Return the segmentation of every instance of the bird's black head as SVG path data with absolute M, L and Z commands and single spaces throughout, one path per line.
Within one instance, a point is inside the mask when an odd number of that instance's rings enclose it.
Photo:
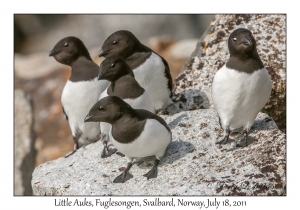
M 232 32 L 229 38 L 228 43 L 229 51 L 231 56 L 251 57 L 253 55 L 256 53 L 257 53 L 256 48 L 256 43 L 254 38 L 251 32 L 248 30 L 244 28 L 239 28 Z
M 256 47 L 256 43 L 254 38 L 252 34 L 249 30 L 243 28 L 239 28 L 232 32 L 229 38 L 228 42 L 228 46 L 230 54 L 230 58 L 228 62 L 226 63 L 226 67 L 232 69 L 250 74 L 257 70 L 262 69 L 264 66 L 260 58 L 259 57 Z
M 131 76 L 135 76 L 134 75 L 131 69 L 124 59 L 123 59 L 119 56 L 111 56 L 107 58 L 101 63 L 99 72 L 98 76 L 98 80 L 104 79 L 110 81 L 110 82 L 114 82 L 123 76 L 126 75 L 130 74 Z
M 118 55 L 125 59 L 130 55 L 133 53 L 134 49 L 139 46 L 140 43 L 138 39 L 129 31 L 124 30 L 120 30 L 112 34 L 105 40 L 99 53 L 99 57 L 103 56 L 106 57 L 114 55 Z
M 70 65 L 75 61 L 81 56 L 83 56 L 89 59 L 91 58 L 87 49 L 81 40 L 76 37 L 70 36 L 71 37 L 66 37 L 60 40 L 49 53 L 49 56 L 53 56 L 58 62 L 66 65 Z
M 132 109 L 129 104 L 128 104 L 118 97 L 116 96 L 108 96 L 104 98 L 103 98 L 94 104 L 92 108 L 90 110 L 87 116 L 85 117 L 84 122 L 106 122 L 112 124 L 119 119 L 124 115 L 127 113 L 130 113 Z

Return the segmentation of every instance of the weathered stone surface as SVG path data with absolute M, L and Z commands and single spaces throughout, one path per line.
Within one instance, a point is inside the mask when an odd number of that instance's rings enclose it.
M 185 111 L 169 116 L 163 116 L 171 129 L 173 139 L 167 149 L 164 157 L 158 168 L 158 178 L 147 180 L 143 176 L 153 165 L 154 157 L 139 158 L 130 170 L 134 177 L 122 185 L 112 183 L 115 177 L 120 174 L 126 165 L 125 158 L 115 155 L 106 159 L 101 159 L 102 142 L 96 142 L 78 150 L 74 155 L 67 158 L 62 158 L 42 164 L 34 170 L 31 184 L 36 195 L 284 195 L 286 183 L 286 136 L 277 127 L 274 121 L 265 114 L 260 112 L 250 133 L 249 146 L 232 151 L 226 151 L 234 146 L 232 142 L 221 147 L 214 144 L 224 136 L 219 124 L 216 111 L 212 108 L 192 111 Z
M 32 104 L 30 96 L 21 90 L 15 90 L 15 100 L 14 125 L 15 129 L 14 138 L 14 151 L 15 155 L 14 160 L 14 195 L 32 195 L 31 181 L 32 175 L 35 165 L 36 151 L 34 147 L 35 137 L 33 129 L 33 111 Z
M 286 15 L 217 15 L 211 23 L 207 30 L 199 40 L 195 50 L 176 80 L 176 86 L 174 92 L 174 98 L 175 104 L 169 110 L 170 113 L 175 113 L 181 110 L 191 110 L 211 107 L 213 104 L 211 98 L 211 86 L 215 73 L 226 63 L 229 58 L 229 54 L 227 42 L 228 38 L 232 31 L 238 28 L 247 28 L 252 32 L 257 42 L 258 53 L 261 59 L 272 78 L 272 91 L 270 99 L 264 109 L 275 121 L 281 130 L 285 132 L 286 124 L 286 34 Z

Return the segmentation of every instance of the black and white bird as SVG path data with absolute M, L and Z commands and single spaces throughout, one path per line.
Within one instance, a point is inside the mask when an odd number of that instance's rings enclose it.
M 231 131 L 243 127 L 243 139 L 235 145 L 240 148 L 242 145 L 242 141 L 245 141 L 247 147 L 247 141 L 248 133 L 253 124 L 256 117 L 259 112 L 265 105 L 268 101 L 271 93 L 272 85 L 271 79 L 260 58 L 257 52 L 255 39 L 250 31 L 244 28 L 240 28 L 231 33 L 228 42 L 228 46 L 230 54 L 230 58 L 228 61 L 215 75 L 212 86 L 212 97 L 215 109 L 217 110 L 222 126 L 226 132 L 225 138 L 216 144 L 226 144 L 228 140 Z
M 122 174 L 115 178 L 113 182 L 116 183 L 123 183 L 133 177 L 129 172 L 129 171 L 132 166 L 132 162 L 135 157 L 143 157 L 156 155 L 156 159 L 152 168 L 149 172 L 144 175 L 148 179 L 157 177 L 157 167 L 165 152 L 165 151 L 171 140 L 171 133 L 170 129 L 164 120 L 158 116 L 146 110 L 140 109 L 133 109 L 132 107 L 117 96 L 108 96 L 97 102 L 91 109 L 85 119 L 85 122 L 106 122 L 111 124 L 112 126 L 109 132 L 110 138 L 113 144 L 120 152 L 124 154 L 128 162 L 127 167 Z
M 145 89 L 141 87 L 135 79 L 132 71 L 124 59 L 119 56 L 110 56 L 101 63 L 98 78 L 98 80 L 107 80 L 111 82 L 110 86 L 101 93 L 99 100 L 105 97 L 110 96 L 117 96 L 129 104 L 132 108 L 139 109 L 144 109 L 154 113 L 154 107 L 150 98 L 148 94 Z M 101 157 L 108 157 L 117 150 L 111 149 L 107 146 L 109 139 L 108 135 L 111 124 L 104 122 L 100 122 L 101 134 L 101 138 L 99 138 L 103 141 L 104 147 L 102 152 Z
M 157 114 L 169 105 L 172 104 L 172 90 L 173 86 L 172 79 L 167 61 L 162 57 L 157 54 L 149 48 L 144 45 L 129 31 L 121 30 L 114 33 L 107 38 L 103 44 L 99 56 L 103 56 L 106 57 L 114 55 L 118 55 L 122 57 L 128 64 L 133 71 L 136 79 L 141 86 L 147 91 L 150 96 L 155 108 Z
M 92 123 L 84 123 L 85 115 L 98 99 L 100 94 L 108 87 L 109 83 L 108 81 L 98 81 L 97 77 L 99 70 L 99 66 L 95 63 L 92 60 L 87 49 L 81 40 L 75 37 L 70 36 L 62 39 L 56 44 L 49 54 L 49 56 L 53 56 L 57 62 L 67 65 L 71 67 L 71 75 L 64 88 L 62 93 L 61 100 L 63 108 L 63 111 L 69 123 L 74 142 L 74 149 L 72 153 L 66 156 L 67 157 L 75 152 L 80 146 L 99 140 L 100 129 L 98 124 Z

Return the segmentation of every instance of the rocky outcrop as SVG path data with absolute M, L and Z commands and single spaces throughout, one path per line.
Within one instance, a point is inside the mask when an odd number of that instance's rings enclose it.
M 227 43 L 228 38 L 232 31 L 238 28 L 247 28 L 252 32 L 257 42 L 257 48 L 261 59 L 272 78 L 272 91 L 270 99 L 264 109 L 275 121 L 280 129 L 285 132 L 286 124 L 286 15 L 217 15 L 198 42 L 195 50 L 177 78 L 174 93 L 174 99 L 175 103 L 173 107 L 170 107 L 169 112 L 174 113 L 184 110 L 191 110 L 207 108 L 213 106 L 211 98 L 211 86 L 215 73 L 226 63 L 229 58 L 229 53 Z
M 32 195 L 31 181 L 32 175 L 35 165 L 36 151 L 34 147 L 35 139 L 33 128 L 33 111 L 31 98 L 28 94 L 21 90 L 14 90 L 15 97 L 14 128 L 14 174 L 14 195 Z
M 126 163 L 125 158 L 115 155 L 105 159 L 101 158 L 102 142 L 96 142 L 78 150 L 74 155 L 67 158 L 62 158 L 42 164 L 35 169 L 31 184 L 36 195 L 281 195 L 285 195 L 286 177 L 285 171 L 286 165 L 286 136 L 277 127 L 273 120 L 265 114 L 260 113 L 257 118 L 249 136 L 249 143 L 248 147 L 232 150 L 233 146 L 232 142 L 222 146 L 218 146 L 214 143 L 223 137 L 223 132 L 219 124 L 217 113 L 214 109 L 202 109 L 193 111 L 185 111 L 169 116 L 163 116 L 168 124 L 172 131 L 172 141 L 168 147 L 165 155 L 158 168 L 158 178 L 147 180 L 143 176 L 153 165 L 154 157 L 139 158 L 131 169 L 133 178 L 122 184 L 115 184 L 111 181 L 124 170 Z

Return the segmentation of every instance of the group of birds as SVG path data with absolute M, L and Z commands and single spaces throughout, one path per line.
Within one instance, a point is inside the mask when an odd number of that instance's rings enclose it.
M 127 167 L 121 174 L 114 179 L 113 183 L 123 183 L 133 177 L 129 171 L 135 158 L 155 155 L 156 159 L 150 171 L 144 175 L 148 179 L 157 177 L 157 166 L 172 138 L 171 131 L 166 122 L 157 115 L 172 103 L 172 91 L 173 85 L 169 67 L 165 59 L 141 43 L 130 31 L 120 30 L 110 35 L 104 42 L 98 56 L 107 58 L 99 66 L 93 62 L 86 47 L 80 39 L 72 36 L 63 38 L 54 46 L 49 55 L 54 57 L 56 61 L 71 67 L 71 75 L 64 88 L 61 99 L 64 113 L 71 130 L 74 142 L 74 150 L 67 157 L 72 154 L 82 145 L 101 140 L 104 146 L 101 157 L 105 158 L 110 156 L 116 152 L 127 159 Z M 228 40 L 230 59 L 215 75 L 212 86 L 212 99 L 220 118 L 220 122 L 226 133 L 224 139 L 216 144 L 227 144 L 230 132 L 240 127 L 244 128 L 244 139 L 247 147 L 247 139 L 248 133 L 258 113 L 268 101 L 271 91 L 271 79 L 257 53 L 255 40 L 249 30 L 241 28 L 234 31 L 230 36 Z M 108 142 L 112 143 L 115 148 L 111 148 Z M 238 142 L 237 147 L 242 145 Z

